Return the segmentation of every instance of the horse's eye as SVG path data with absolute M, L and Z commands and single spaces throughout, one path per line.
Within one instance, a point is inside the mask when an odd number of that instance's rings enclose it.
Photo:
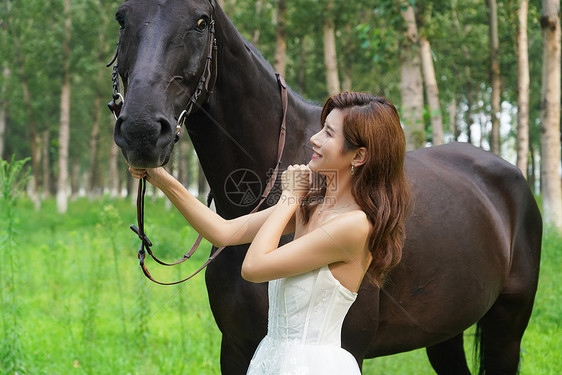
M 202 31 L 207 27 L 207 21 L 204 19 L 202 18 L 198 20 L 196 27 L 197 30 Z
M 115 20 L 119 23 L 121 29 L 123 29 L 125 26 L 125 20 L 123 14 L 121 12 L 117 12 L 115 16 Z

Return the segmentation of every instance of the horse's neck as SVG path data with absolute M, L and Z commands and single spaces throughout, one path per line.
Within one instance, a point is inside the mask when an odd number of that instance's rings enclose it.
M 259 53 L 256 48 L 243 38 L 235 27 L 220 8 L 217 11 L 217 41 L 219 50 L 218 61 L 217 98 L 223 106 L 234 98 L 242 95 L 244 99 L 244 107 L 256 109 L 267 108 L 262 115 L 263 120 L 275 119 L 279 117 L 275 111 L 280 105 L 279 86 L 275 76 L 275 72 L 269 63 Z M 240 111 L 238 107 L 234 109 L 237 115 L 252 117 L 251 111 Z M 271 104 L 277 105 L 271 108 Z
M 247 169 L 259 176 L 265 184 L 268 171 L 275 166 L 282 108 L 278 86 L 273 69 L 269 65 L 256 51 L 249 47 L 222 11 L 217 8 L 216 17 L 216 35 L 218 48 L 217 59 L 217 78 L 213 93 L 204 107 L 208 115 L 202 111 L 195 113 L 190 120 L 189 131 L 200 161 L 216 201 L 217 208 L 227 216 L 237 216 L 244 212 L 244 208 L 233 206 L 224 192 L 225 181 L 230 174 L 237 170 Z

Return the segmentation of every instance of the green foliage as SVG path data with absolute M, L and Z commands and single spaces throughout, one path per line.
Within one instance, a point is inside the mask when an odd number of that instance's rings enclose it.
M 287 60 L 286 81 L 306 99 L 322 103 L 327 95 L 323 54 L 322 23 L 325 17 L 331 17 L 336 25 L 337 48 L 341 81 L 346 73 L 351 76 L 351 89 L 386 96 L 400 108 L 401 103 L 399 50 L 403 29 L 399 3 L 394 0 L 371 1 L 367 0 L 332 0 L 333 8 L 327 8 L 328 1 L 302 0 L 287 0 Z M 0 76 L 0 83 L 3 87 L 8 118 L 4 156 L 14 154 L 19 158 L 31 155 L 28 126 L 31 115 L 37 120 L 40 136 L 49 129 L 48 156 L 52 166 L 56 165 L 61 83 L 63 65 L 61 47 L 64 38 L 62 24 L 68 15 L 63 14 L 63 0 L 30 0 L 23 2 L 7 0 L 0 7 L 2 26 L 0 42 L 0 66 L 7 66 L 12 73 L 6 81 Z M 431 43 L 443 116 L 448 119 L 448 103 L 456 98 L 459 118 L 463 118 L 469 98 L 478 119 L 489 115 L 489 68 L 487 8 L 485 2 L 475 0 L 457 1 L 407 0 L 416 10 L 420 35 L 425 35 Z M 94 118 L 101 118 L 98 165 L 106 165 L 112 142 L 112 120 L 104 105 L 111 92 L 111 71 L 103 65 L 111 59 L 118 35 L 118 26 L 113 20 L 119 1 L 84 0 L 72 2 L 72 21 L 70 65 L 72 73 L 70 158 L 80 166 L 82 176 L 89 172 L 90 163 L 88 149 Z M 225 0 L 224 10 L 245 38 L 252 41 L 258 34 L 257 46 L 265 58 L 273 63 L 276 49 L 275 18 L 277 2 L 273 0 Z M 517 0 L 498 2 L 502 88 L 502 99 L 516 107 L 517 78 L 515 40 Z M 529 2 L 528 26 L 531 82 L 530 95 L 531 140 L 538 151 L 540 130 L 536 121 L 540 116 L 541 53 L 540 2 Z M 24 77 L 30 85 L 31 112 L 24 106 L 21 82 Z M 23 60 L 19 60 L 14 47 L 15 39 L 20 41 Z
M 0 308 L 1 312 L 0 335 L 0 374 L 26 374 L 25 355 L 21 343 L 21 323 L 20 318 L 21 310 L 18 298 L 18 283 L 17 270 L 19 266 L 16 255 L 19 221 L 15 210 L 22 197 L 22 191 L 28 178 L 28 171 L 24 169 L 27 159 L 16 161 L 13 156 L 10 162 L 0 159 L 0 229 L 0 277 Z

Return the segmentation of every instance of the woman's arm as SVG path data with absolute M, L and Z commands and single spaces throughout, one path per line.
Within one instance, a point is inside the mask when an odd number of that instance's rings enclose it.
M 226 220 L 202 203 L 195 197 L 178 181 L 161 167 L 149 170 L 128 168 L 134 178 L 146 177 L 149 182 L 161 190 L 195 230 L 214 245 L 218 247 L 248 243 L 252 241 L 261 226 L 273 211 L 275 206 L 255 213 L 246 215 L 230 220 Z M 286 234 L 294 232 L 294 219 L 290 218 L 282 232 Z
M 247 253 L 242 266 L 242 278 L 252 282 L 262 282 L 302 274 L 329 264 L 340 262 L 351 263 L 356 262 L 361 265 L 370 229 L 370 224 L 365 214 L 359 210 L 340 215 L 322 225 L 318 228 L 280 247 L 278 245 L 283 226 L 291 216 L 296 208 L 290 204 L 282 204 L 282 197 L 253 240 Z
M 299 173 L 305 172 L 306 167 L 302 166 L 294 169 L 290 167 L 282 176 L 283 183 L 289 189 L 284 189 L 281 197 L 250 245 L 242 266 L 242 278 L 252 282 L 262 282 L 301 274 L 328 264 L 339 262 L 361 262 L 364 255 L 364 251 L 370 230 L 370 225 L 365 213 L 359 210 L 340 215 L 322 225 L 309 233 L 278 248 L 278 244 L 284 228 L 295 214 L 304 190 L 296 191 L 293 186 L 299 187 L 295 180 L 306 180 L 299 177 Z M 286 180 L 292 181 L 287 184 Z

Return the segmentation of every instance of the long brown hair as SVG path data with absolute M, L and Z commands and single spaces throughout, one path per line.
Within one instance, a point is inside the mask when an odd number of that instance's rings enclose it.
M 321 116 L 322 125 L 333 108 L 343 111 L 344 152 L 362 147 L 367 148 L 367 158 L 364 164 L 356 168 L 355 172 L 352 176 L 352 196 L 366 214 L 373 227 L 369 237 L 369 248 L 373 259 L 368 271 L 375 284 L 382 287 L 386 274 L 401 261 L 405 235 L 405 221 L 410 201 L 409 189 L 404 170 L 405 147 L 405 137 L 402 129 L 398 112 L 391 102 L 384 98 L 356 92 L 346 92 L 330 97 L 324 105 Z M 305 223 L 309 221 L 313 208 L 319 201 L 318 197 L 325 195 L 325 188 L 311 191 L 303 201 L 301 211 Z

